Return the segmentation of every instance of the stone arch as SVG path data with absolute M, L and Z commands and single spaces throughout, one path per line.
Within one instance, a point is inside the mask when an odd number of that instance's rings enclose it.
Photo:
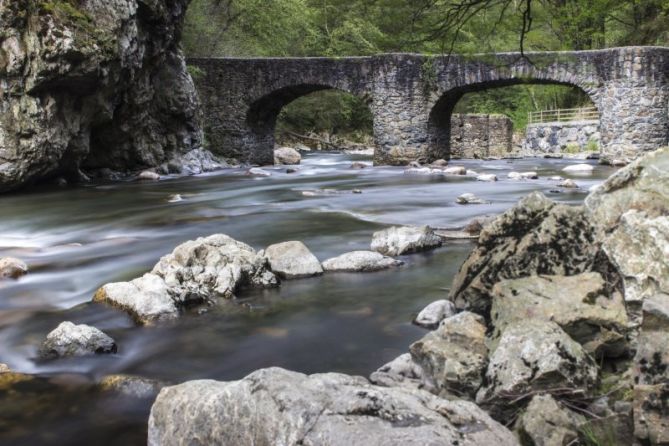
M 579 88 L 588 96 L 596 108 L 600 110 L 597 90 L 588 85 L 584 85 L 571 79 L 567 81 L 557 77 L 552 78 L 544 76 L 534 78 L 525 76 L 480 81 L 476 81 L 452 88 L 442 93 L 430 108 L 427 125 L 428 149 L 428 159 L 433 160 L 442 158 L 449 159 L 451 154 L 451 119 L 456 105 L 465 94 L 472 93 L 518 85 L 559 85 Z
M 368 95 L 342 88 L 320 83 L 306 83 L 286 86 L 276 89 L 251 102 L 246 113 L 246 123 L 250 132 L 249 136 L 253 141 L 253 146 L 262 152 L 260 159 L 265 160 L 268 165 L 273 163 L 273 150 L 275 142 L 275 129 L 278 116 L 284 107 L 297 99 L 315 92 L 326 90 L 332 90 L 358 97 L 369 106 L 371 99 Z

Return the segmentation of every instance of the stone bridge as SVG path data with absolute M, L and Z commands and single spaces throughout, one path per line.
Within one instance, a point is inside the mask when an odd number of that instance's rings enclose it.
M 301 96 L 323 89 L 337 89 L 361 97 L 369 106 L 374 118 L 375 164 L 401 164 L 417 159 L 428 161 L 449 156 L 450 118 L 455 104 L 465 93 L 519 84 L 556 84 L 576 86 L 588 94 L 599 111 L 602 153 L 614 156 L 628 156 L 669 143 L 669 47 L 627 47 L 593 51 L 526 53 L 526 57 L 513 53 L 467 56 L 432 56 L 409 54 L 387 54 L 369 57 L 325 58 L 226 58 L 192 59 L 187 62 L 196 67 L 194 78 L 203 109 L 205 136 L 209 148 L 216 153 L 251 163 L 271 164 L 276 119 L 282 107 Z

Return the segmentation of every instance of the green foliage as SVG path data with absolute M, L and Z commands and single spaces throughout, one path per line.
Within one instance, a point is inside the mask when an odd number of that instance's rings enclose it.
M 591 422 L 584 423 L 579 429 L 582 444 L 586 446 L 615 446 L 619 445 L 616 427 L 613 423 L 617 423 L 619 419 L 615 418 L 610 418 L 596 425 Z
M 575 143 L 570 143 L 563 149 L 563 153 L 574 154 L 578 153 L 582 150 L 581 149 L 579 145 Z
M 421 67 L 421 75 L 423 86 L 423 91 L 426 96 L 432 92 L 437 90 L 437 75 L 436 68 L 434 64 L 434 59 L 428 56 L 423 63 Z
M 92 24 L 92 19 L 87 13 L 79 9 L 79 6 L 77 0 L 57 0 L 55 1 L 45 1 L 40 4 L 40 9 L 44 12 L 55 16 L 61 19 L 75 24 L 81 27 L 87 28 L 89 31 Z
M 202 77 L 206 75 L 206 72 L 201 68 L 197 66 L 191 65 L 187 65 L 187 70 L 193 79 L 197 79 Z
M 599 150 L 599 145 L 597 141 L 593 139 L 589 139 L 586 145 L 585 150 L 589 152 L 598 152 Z

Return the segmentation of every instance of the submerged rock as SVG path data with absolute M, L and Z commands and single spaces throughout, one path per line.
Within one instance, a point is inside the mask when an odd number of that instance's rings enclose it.
M 565 171 L 563 172 L 582 173 L 590 173 L 594 170 L 594 166 L 593 166 L 589 164 L 576 164 L 574 165 L 567 166 L 561 170 Z
M 124 395 L 136 398 L 155 398 L 161 388 L 165 386 L 165 383 L 155 380 L 138 376 L 119 374 L 109 375 L 102 378 L 99 383 L 100 388 L 105 391 L 110 391 L 120 393 Z
M 323 273 L 323 268 L 318 260 L 301 241 L 288 241 L 271 245 L 267 247 L 264 253 L 268 260 L 272 271 L 284 279 L 291 279 L 315 276 Z
M 578 185 L 574 180 L 570 179 L 565 179 L 559 182 L 558 186 L 563 188 L 567 188 L 576 189 L 580 187 Z
M 515 180 L 538 179 L 539 178 L 537 172 L 533 171 L 529 171 L 525 172 L 512 172 L 508 173 L 507 177 L 510 179 Z
M 160 180 L 160 175 L 157 173 L 152 171 L 146 170 L 141 172 L 137 175 L 137 179 L 141 180 L 145 180 L 154 181 Z
M 582 207 L 576 207 L 554 203 L 539 192 L 534 192 L 525 197 L 515 206 L 484 227 L 480 234 L 476 247 L 463 264 L 454 279 L 449 298 L 459 308 L 487 314 L 490 308 L 492 287 L 498 280 L 526 277 L 539 274 L 554 275 L 572 275 L 591 270 L 598 250 L 591 224 Z
M 529 392 L 556 389 L 569 389 L 574 394 L 584 394 L 597 383 L 598 371 L 595 362 L 578 343 L 573 340 L 554 322 L 532 319 L 507 327 L 502 333 L 497 347 L 490 355 L 489 364 L 485 375 L 487 384 L 477 394 L 477 403 L 490 409 L 500 417 L 502 412 L 513 408 L 513 402 L 520 396 Z
M 451 167 L 446 167 L 441 171 L 445 174 L 454 175 L 466 175 L 467 171 L 466 167 L 460 166 L 453 166 Z
M 277 368 L 258 370 L 237 382 L 218 382 L 209 380 L 193 381 L 162 389 L 151 410 L 148 433 L 149 446 L 196 443 L 214 445 L 256 446 L 261 445 L 313 445 L 348 446 L 356 444 L 365 445 L 417 445 L 457 444 L 461 446 L 477 446 L 488 444 L 499 446 L 519 445 L 513 434 L 472 403 L 457 400 L 447 401 L 420 390 L 411 390 L 399 387 L 388 388 L 371 385 L 363 378 L 333 373 L 306 375 Z
M 127 311 L 140 323 L 149 323 L 176 318 L 181 308 L 187 305 L 214 301 L 219 298 L 233 298 L 236 291 L 247 286 L 265 288 L 279 285 L 277 279 L 269 269 L 267 259 L 254 251 L 251 247 L 223 234 L 216 234 L 186 242 L 176 247 L 172 253 L 162 257 L 150 273 L 132 281 L 106 284 L 95 293 L 94 301 L 108 303 Z
M 454 304 L 448 300 L 442 299 L 431 303 L 421 310 L 413 321 L 414 324 L 425 328 L 432 329 L 437 328 L 441 321 L 456 314 L 456 310 Z
M 493 182 L 498 181 L 498 179 L 496 175 L 492 174 L 479 174 L 476 178 L 477 181 L 489 182 Z
M 324 271 L 335 272 L 371 272 L 378 271 L 394 267 L 403 265 L 403 261 L 392 258 L 373 251 L 352 251 L 324 261 L 322 265 Z
M 579 428 L 585 421 L 584 417 L 574 413 L 563 407 L 549 394 L 535 395 L 525 410 L 519 418 L 517 424 L 517 429 L 521 439 L 528 439 L 527 443 L 537 446 L 562 446 L 572 444 L 577 444 Z
M 22 276 L 28 273 L 28 267 L 26 263 L 19 259 L 11 257 L 0 258 L 0 280 L 5 279 L 17 279 Z
M 482 199 L 475 195 L 471 193 L 464 193 L 456 198 L 456 203 L 464 205 L 471 204 L 489 204 L 490 202 L 486 200 Z
M 606 282 L 599 273 L 590 272 L 572 276 L 539 276 L 501 281 L 494 286 L 492 294 L 491 322 L 494 327 L 491 339 L 496 340 L 506 328 L 529 320 L 552 321 L 556 323 L 575 340 L 583 345 L 586 351 L 597 356 L 619 356 L 627 350 L 627 342 L 625 338 L 629 324 L 624 300 L 618 291 L 609 295 Z
M 431 164 L 432 167 L 445 167 L 448 165 L 448 161 L 444 159 L 438 159 L 434 161 Z
M 289 147 L 280 147 L 274 150 L 274 163 L 278 165 L 295 165 L 300 164 L 301 160 L 301 156 L 299 152 L 293 148 Z
M 98 329 L 84 324 L 76 325 L 69 321 L 65 321 L 47 335 L 39 350 L 40 357 L 47 359 L 52 359 L 62 357 L 79 356 L 83 356 L 91 354 L 108 354 L 117 352 L 117 345 L 113 339 Z
M 394 226 L 374 233 L 371 245 L 371 249 L 385 255 L 393 256 L 424 251 L 436 248 L 442 245 L 442 239 L 428 226 Z
M 352 169 L 364 169 L 370 167 L 367 163 L 361 162 L 353 162 L 350 166 L 349 168 Z
M 438 394 L 444 395 L 449 394 L 473 397 L 481 385 L 486 364 L 488 350 L 485 344 L 485 336 L 486 328 L 484 319 L 479 315 L 468 312 L 463 312 L 443 320 L 437 329 L 429 333 L 420 340 L 411 345 L 410 350 L 412 357 L 424 370 L 424 382 L 427 388 Z
M 271 172 L 269 172 L 260 168 L 254 167 L 252 168 L 251 168 L 246 171 L 246 175 L 250 176 L 267 177 L 271 176 Z

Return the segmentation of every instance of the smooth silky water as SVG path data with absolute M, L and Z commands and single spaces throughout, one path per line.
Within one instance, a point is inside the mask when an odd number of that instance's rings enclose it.
M 231 169 L 205 175 L 154 182 L 102 184 L 71 188 L 51 188 L 0 197 L 0 256 L 16 256 L 30 264 L 30 274 L 15 282 L 0 282 L 0 360 L 15 371 L 38 375 L 37 379 L 14 383 L 0 381 L 0 443 L 16 445 L 57 444 L 117 445 L 146 444 L 146 427 L 151 401 L 97 390 L 94 383 L 107 374 L 133 374 L 174 383 L 203 378 L 234 381 L 261 367 L 278 366 L 306 373 L 334 371 L 365 376 L 406 350 L 426 331 L 411 324 L 412 317 L 429 302 L 446 297 L 452 278 L 473 245 L 468 241 L 452 241 L 435 251 L 401 257 L 406 263 L 402 268 L 374 273 L 339 273 L 281 283 L 280 289 L 242 292 L 238 300 L 189 312 L 175 322 L 154 327 L 137 327 L 123 311 L 90 302 L 95 290 L 104 283 L 132 279 L 151 269 L 158 259 L 186 240 L 221 232 L 259 249 L 276 242 L 301 239 L 320 260 L 352 250 L 369 248 L 372 232 L 392 224 L 426 224 L 446 228 L 461 227 L 477 215 L 501 213 L 531 191 L 540 190 L 557 201 L 579 204 L 589 189 L 612 173 L 613 169 L 596 165 L 593 175 L 571 175 L 560 172 L 564 166 L 582 161 L 538 159 L 452 162 L 483 173 L 496 173 L 500 182 L 478 182 L 472 177 L 433 177 L 403 174 L 403 168 L 385 167 L 351 170 L 350 163 L 365 157 L 320 152 L 305 157 L 298 173 L 287 174 L 282 167 L 269 167 L 271 178 L 246 177 L 243 170 Z M 37 360 L 37 350 L 45 335 L 64 320 L 96 326 L 117 340 L 119 352 L 115 355 L 45 361 Z M 546 178 L 553 175 L 575 178 L 581 189 L 555 193 L 557 183 Z M 469 191 L 493 203 L 487 205 L 455 205 L 456 196 Z M 510 181 L 505 178 L 509 171 L 537 170 L 540 180 Z M 303 190 L 334 189 L 342 193 L 305 197 Z M 183 201 L 169 202 L 174 194 L 180 194 Z

